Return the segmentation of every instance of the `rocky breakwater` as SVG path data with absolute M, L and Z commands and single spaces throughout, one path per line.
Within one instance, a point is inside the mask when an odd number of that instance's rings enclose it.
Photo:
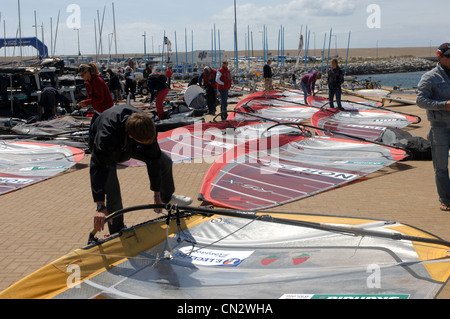
M 355 62 L 349 62 L 347 66 L 347 75 L 362 75 L 375 74 L 398 73 L 415 72 L 426 71 L 430 70 L 436 66 L 436 62 L 435 62 L 420 58 L 401 58 L 399 57 L 397 58 L 368 60 Z M 342 67 L 346 64 L 345 63 L 340 65 Z

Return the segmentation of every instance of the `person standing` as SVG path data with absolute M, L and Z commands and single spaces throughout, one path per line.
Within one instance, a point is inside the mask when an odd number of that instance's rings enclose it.
M 118 75 L 111 70 L 112 69 L 107 69 L 107 72 L 109 76 L 109 88 L 112 93 L 113 93 L 114 97 L 114 103 L 117 105 L 120 98 L 120 94 L 121 88 L 120 81 Z
M 216 111 L 217 101 L 217 84 L 216 79 L 217 71 L 209 66 L 205 66 L 204 70 L 200 76 L 199 76 L 198 80 L 200 87 L 204 88 L 206 92 L 207 103 L 208 107 L 208 114 L 215 115 Z
M 297 84 L 296 80 L 297 80 L 296 74 L 295 70 L 292 74 L 291 78 L 292 82 L 294 88 L 296 88 Z
M 342 91 L 341 86 L 344 82 L 344 74 L 342 70 L 338 65 L 338 61 L 335 57 L 331 62 L 331 67 L 328 71 L 328 82 L 329 94 L 330 108 L 334 108 L 334 97 L 336 97 L 337 106 L 339 110 L 345 111 L 346 110 L 342 107 L 341 100 Z
M 224 60 L 222 63 L 222 67 L 218 70 L 216 77 L 216 81 L 218 84 L 218 88 L 220 96 L 221 102 L 221 118 L 223 121 L 227 119 L 228 96 L 229 89 L 231 88 L 232 81 L 231 73 L 228 67 L 228 61 Z
M 151 189 L 154 194 L 154 204 L 160 204 L 171 203 L 186 206 L 193 202 L 191 198 L 174 194 L 175 189 L 172 171 L 172 160 L 167 154 L 161 151 L 157 139 L 157 131 L 151 116 L 130 105 L 123 104 L 109 109 L 100 115 L 93 125 L 91 138 L 93 146 L 90 163 L 90 180 L 93 199 L 97 206 L 94 218 L 94 228 L 98 231 L 102 231 L 104 227 L 106 216 L 123 208 L 119 181 L 117 175 L 117 164 L 133 158 L 143 161 L 146 165 Z M 119 232 L 124 226 L 123 214 L 111 221 L 108 225 L 110 234 Z
M 272 81 L 273 73 L 271 67 L 272 60 L 270 59 L 269 58 L 263 68 L 264 86 L 264 92 L 267 93 L 272 89 L 273 82 Z
M 450 211 L 450 183 L 448 167 L 448 163 L 450 140 L 450 43 L 444 43 L 437 49 L 438 63 L 436 67 L 423 75 L 418 85 L 418 91 L 416 103 L 421 108 L 426 109 L 427 117 L 430 123 L 430 131 L 428 137 L 431 144 L 432 159 L 435 173 L 435 181 L 440 202 L 440 209 L 443 211 Z
M 164 102 L 170 90 L 167 84 L 167 78 L 164 74 L 160 73 L 153 73 L 148 76 L 147 82 L 147 87 L 151 96 L 150 103 L 151 103 L 156 99 L 156 108 L 159 121 L 160 120 L 164 119 Z
M 125 92 L 128 97 L 129 93 L 131 96 L 129 97 L 135 101 L 136 101 L 135 95 L 136 89 L 136 83 L 134 73 L 133 74 L 134 70 L 131 67 L 127 66 L 125 72 L 124 76 L 125 80 Z
M 314 90 L 316 81 L 321 78 L 321 73 L 317 71 L 313 71 L 312 73 L 309 73 L 302 76 L 301 81 L 301 86 L 303 90 L 304 96 L 304 102 L 307 106 L 308 105 L 307 100 L 308 95 L 310 95 L 314 96 L 315 94 Z
M 90 105 L 94 108 L 94 113 L 90 123 L 89 134 L 91 134 L 92 125 L 96 120 L 101 113 L 114 106 L 114 103 L 109 89 L 107 85 L 103 79 L 99 76 L 99 72 L 97 66 L 92 62 L 87 65 L 82 64 L 79 68 L 78 74 L 84 79 L 85 86 L 88 99 L 79 102 L 78 104 L 81 108 Z
M 169 89 L 173 88 L 171 86 L 171 81 L 173 74 L 172 67 L 169 66 L 166 70 L 166 73 L 167 81 Z

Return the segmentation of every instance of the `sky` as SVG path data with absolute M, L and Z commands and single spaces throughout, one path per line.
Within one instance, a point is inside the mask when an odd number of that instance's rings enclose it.
M 211 48 L 211 34 L 215 27 L 216 48 L 224 50 L 230 51 L 234 50 L 234 0 L 211 1 L 201 0 L 157 0 L 58 0 L 0 0 L 0 37 L 15 38 L 19 23 L 19 3 L 23 38 L 35 36 L 35 14 L 36 10 L 38 38 L 42 38 L 43 28 L 45 44 L 50 47 L 53 28 L 53 41 L 57 30 L 55 55 L 72 55 L 78 53 L 78 31 L 80 36 L 80 52 L 84 55 L 93 55 L 100 46 L 104 54 L 115 53 L 115 41 L 111 41 L 114 30 L 112 6 L 114 2 L 118 54 L 144 53 L 144 39 L 147 53 L 158 53 L 162 51 L 164 34 L 170 39 L 173 51 L 184 52 L 186 47 L 185 34 L 187 34 L 187 50 L 192 51 L 192 38 L 194 50 L 207 50 Z M 267 31 L 267 42 L 270 50 L 277 50 L 280 30 L 284 29 L 284 50 L 297 50 L 300 32 L 305 36 L 307 29 L 310 36 L 309 48 L 320 50 L 325 44 L 328 48 L 330 31 L 332 31 L 331 48 L 346 48 L 350 37 L 350 48 L 399 47 L 436 47 L 445 42 L 450 42 L 448 15 L 450 7 L 450 2 L 439 0 L 250 0 L 236 0 L 237 9 L 238 43 L 239 50 L 246 50 L 250 32 L 250 48 L 261 51 L 264 25 Z M 101 47 L 98 24 L 103 21 Z M 33 55 L 33 48 L 24 49 L 24 55 Z M 8 48 L 6 52 L 10 56 L 14 49 Z M 4 55 L 5 49 L 0 49 L 0 56 Z M 59 24 L 56 28 L 59 11 Z M 94 37 L 97 32 L 97 43 Z

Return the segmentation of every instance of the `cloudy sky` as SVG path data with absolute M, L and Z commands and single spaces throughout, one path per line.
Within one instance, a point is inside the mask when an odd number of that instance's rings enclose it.
M 221 49 L 233 50 L 234 0 L 211 1 L 201 0 L 157 0 L 67 0 L 0 0 L 1 21 L 0 26 L 0 38 L 4 35 L 4 20 L 6 24 L 6 37 L 15 37 L 19 25 L 18 2 L 21 6 L 22 37 L 34 36 L 35 28 L 34 11 L 36 11 L 38 25 L 44 25 L 44 42 L 49 46 L 51 36 L 50 19 L 53 19 L 53 37 L 55 37 L 57 17 L 60 11 L 60 16 L 55 53 L 61 55 L 76 54 L 78 50 L 77 32 L 72 28 L 79 26 L 81 54 L 95 54 L 95 36 L 94 21 L 98 24 L 98 13 L 101 21 L 105 10 L 102 35 L 103 52 L 108 54 L 109 48 L 108 39 L 113 32 L 112 2 L 115 8 L 118 53 L 142 53 L 144 49 L 144 31 L 147 36 L 147 52 L 160 52 L 162 45 L 164 32 L 171 41 L 174 52 L 176 43 L 179 51 L 185 51 L 185 29 L 188 36 L 188 51 L 191 51 L 191 34 L 194 39 L 194 49 L 211 49 L 211 31 L 215 25 L 217 37 L 217 49 L 219 31 Z M 323 47 L 325 34 L 333 30 L 333 47 L 346 48 L 350 30 L 351 34 L 350 48 L 385 47 L 436 47 L 443 42 L 450 41 L 448 14 L 450 7 L 448 1 L 426 0 L 256 0 L 237 0 L 238 47 L 242 50 L 246 48 L 246 38 L 249 28 L 253 38 L 253 49 L 262 49 L 262 37 L 263 25 L 267 27 L 269 48 L 274 50 L 278 49 L 278 36 L 281 25 L 284 29 L 285 49 L 297 49 L 300 31 L 310 30 L 310 49 Z M 38 37 L 41 38 L 42 28 L 38 27 Z M 0 56 L 4 55 L 4 49 L 0 49 Z M 6 52 L 12 55 L 12 47 Z M 34 50 L 30 48 L 25 53 Z

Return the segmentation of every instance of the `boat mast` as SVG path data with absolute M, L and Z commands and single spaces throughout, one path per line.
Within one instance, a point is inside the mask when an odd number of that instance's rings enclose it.
M 234 0 L 234 21 L 235 19 L 234 33 L 235 53 L 235 72 L 237 76 L 238 74 L 238 50 L 237 31 L 237 21 L 236 4 L 236 0 Z
M 346 75 L 347 71 L 348 60 L 349 52 L 350 41 L 351 35 L 351 31 L 349 31 L 348 43 L 347 50 L 346 62 L 345 67 L 344 75 Z
M 56 48 L 56 44 L 58 32 L 59 24 L 60 15 L 60 11 L 59 9 L 58 14 L 57 23 L 55 33 L 55 37 L 53 46 L 52 51 L 52 56 L 56 55 L 55 54 Z
M 35 26 L 34 24 L 35 30 L 36 42 L 36 46 L 37 56 L 39 57 L 38 41 L 37 28 L 37 21 L 36 10 L 34 10 Z
M 117 48 L 117 44 L 116 29 L 115 12 L 114 6 L 114 2 L 112 3 L 113 17 L 113 24 L 114 32 L 115 48 L 115 53 L 117 59 L 117 53 L 118 55 Z
M 20 42 L 19 40 L 20 52 L 20 64 L 24 63 L 23 62 L 22 42 L 22 38 L 21 23 L 21 19 L 20 4 L 20 0 L 18 0 L 18 6 L 19 24 L 19 36 Z

